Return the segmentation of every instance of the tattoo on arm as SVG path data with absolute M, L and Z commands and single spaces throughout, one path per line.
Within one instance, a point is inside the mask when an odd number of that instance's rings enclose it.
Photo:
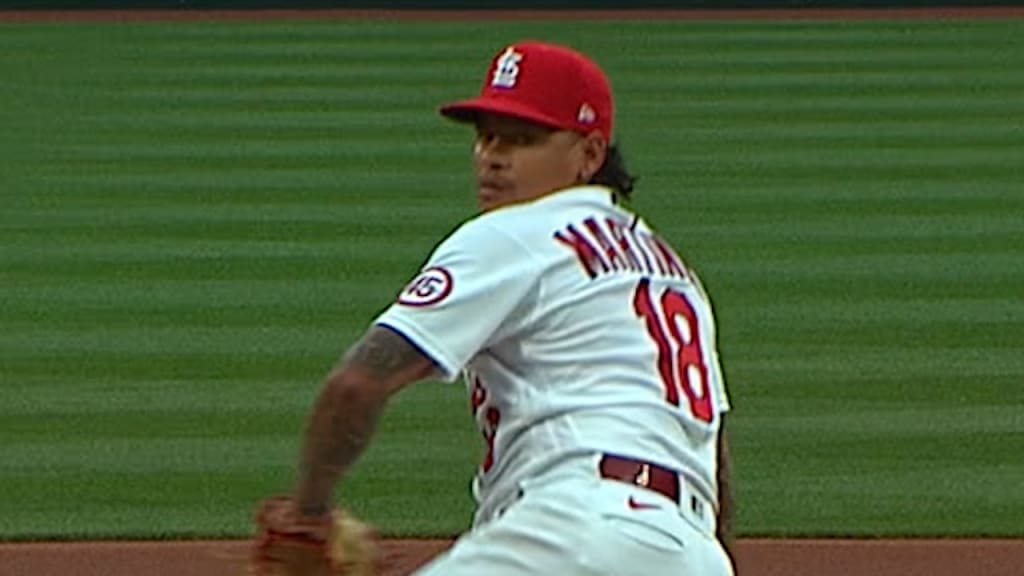
M 380 326 L 373 326 L 346 354 L 343 360 L 343 365 L 348 364 L 358 367 L 383 380 L 388 380 L 403 373 L 411 368 L 423 368 L 431 363 L 429 359 L 417 348 L 410 343 L 402 336 L 390 329 Z M 421 374 L 417 377 L 422 377 L 427 374 Z
M 368 446 L 388 397 L 403 385 L 430 375 L 433 365 L 426 356 L 404 338 L 390 329 L 374 326 L 346 353 L 340 366 L 334 370 L 320 393 L 308 422 L 304 438 L 296 498 L 301 511 L 313 515 L 326 510 L 336 481 L 349 468 Z

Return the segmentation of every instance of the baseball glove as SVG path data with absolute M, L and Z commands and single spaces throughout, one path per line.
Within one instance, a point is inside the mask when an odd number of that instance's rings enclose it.
M 279 496 L 266 499 L 262 502 L 256 515 L 257 535 L 249 566 L 248 576 L 375 576 L 375 533 L 371 528 L 343 510 L 335 509 L 320 517 L 302 517 L 290 496 Z

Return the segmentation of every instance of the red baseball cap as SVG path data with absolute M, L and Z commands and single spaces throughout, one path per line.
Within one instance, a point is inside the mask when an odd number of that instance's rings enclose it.
M 598 65 L 586 56 L 567 47 L 536 41 L 525 41 L 507 46 L 494 56 L 478 97 L 449 103 L 440 108 L 440 114 L 458 121 L 473 122 L 480 111 L 509 115 L 552 127 L 588 133 L 597 130 L 610 142 L 613 128 L 613 100 L 608 79 Z

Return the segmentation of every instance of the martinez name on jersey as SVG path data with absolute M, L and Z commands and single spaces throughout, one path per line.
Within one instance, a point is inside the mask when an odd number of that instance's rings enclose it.
M 569 224 L 553 234 L 554 240 L 574 251 L 579 263 L 590 278 L 616 271 L 638 272 L 647 275 L 662 275 L 692 281 L 691 276 L 683 262 L 667 243 L 651 232 L 637 229 L 638 217 L 634 216 L 629 223 L 612 217 L 598 218 L 590 217 L 576 223 Z

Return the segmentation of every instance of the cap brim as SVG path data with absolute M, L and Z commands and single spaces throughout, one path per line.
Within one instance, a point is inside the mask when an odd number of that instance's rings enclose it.
M 510 116 L 533 122 L 557 129 L 573 129 L 563 126 L 558 120 L 537 111 L 517 101 L 491 97 L 479 97 L 459 101 L 444 105 L 439 109 L 442 115 L 453 120 L 461 122 L 475 122 L 480 113 L 492 113 Z

